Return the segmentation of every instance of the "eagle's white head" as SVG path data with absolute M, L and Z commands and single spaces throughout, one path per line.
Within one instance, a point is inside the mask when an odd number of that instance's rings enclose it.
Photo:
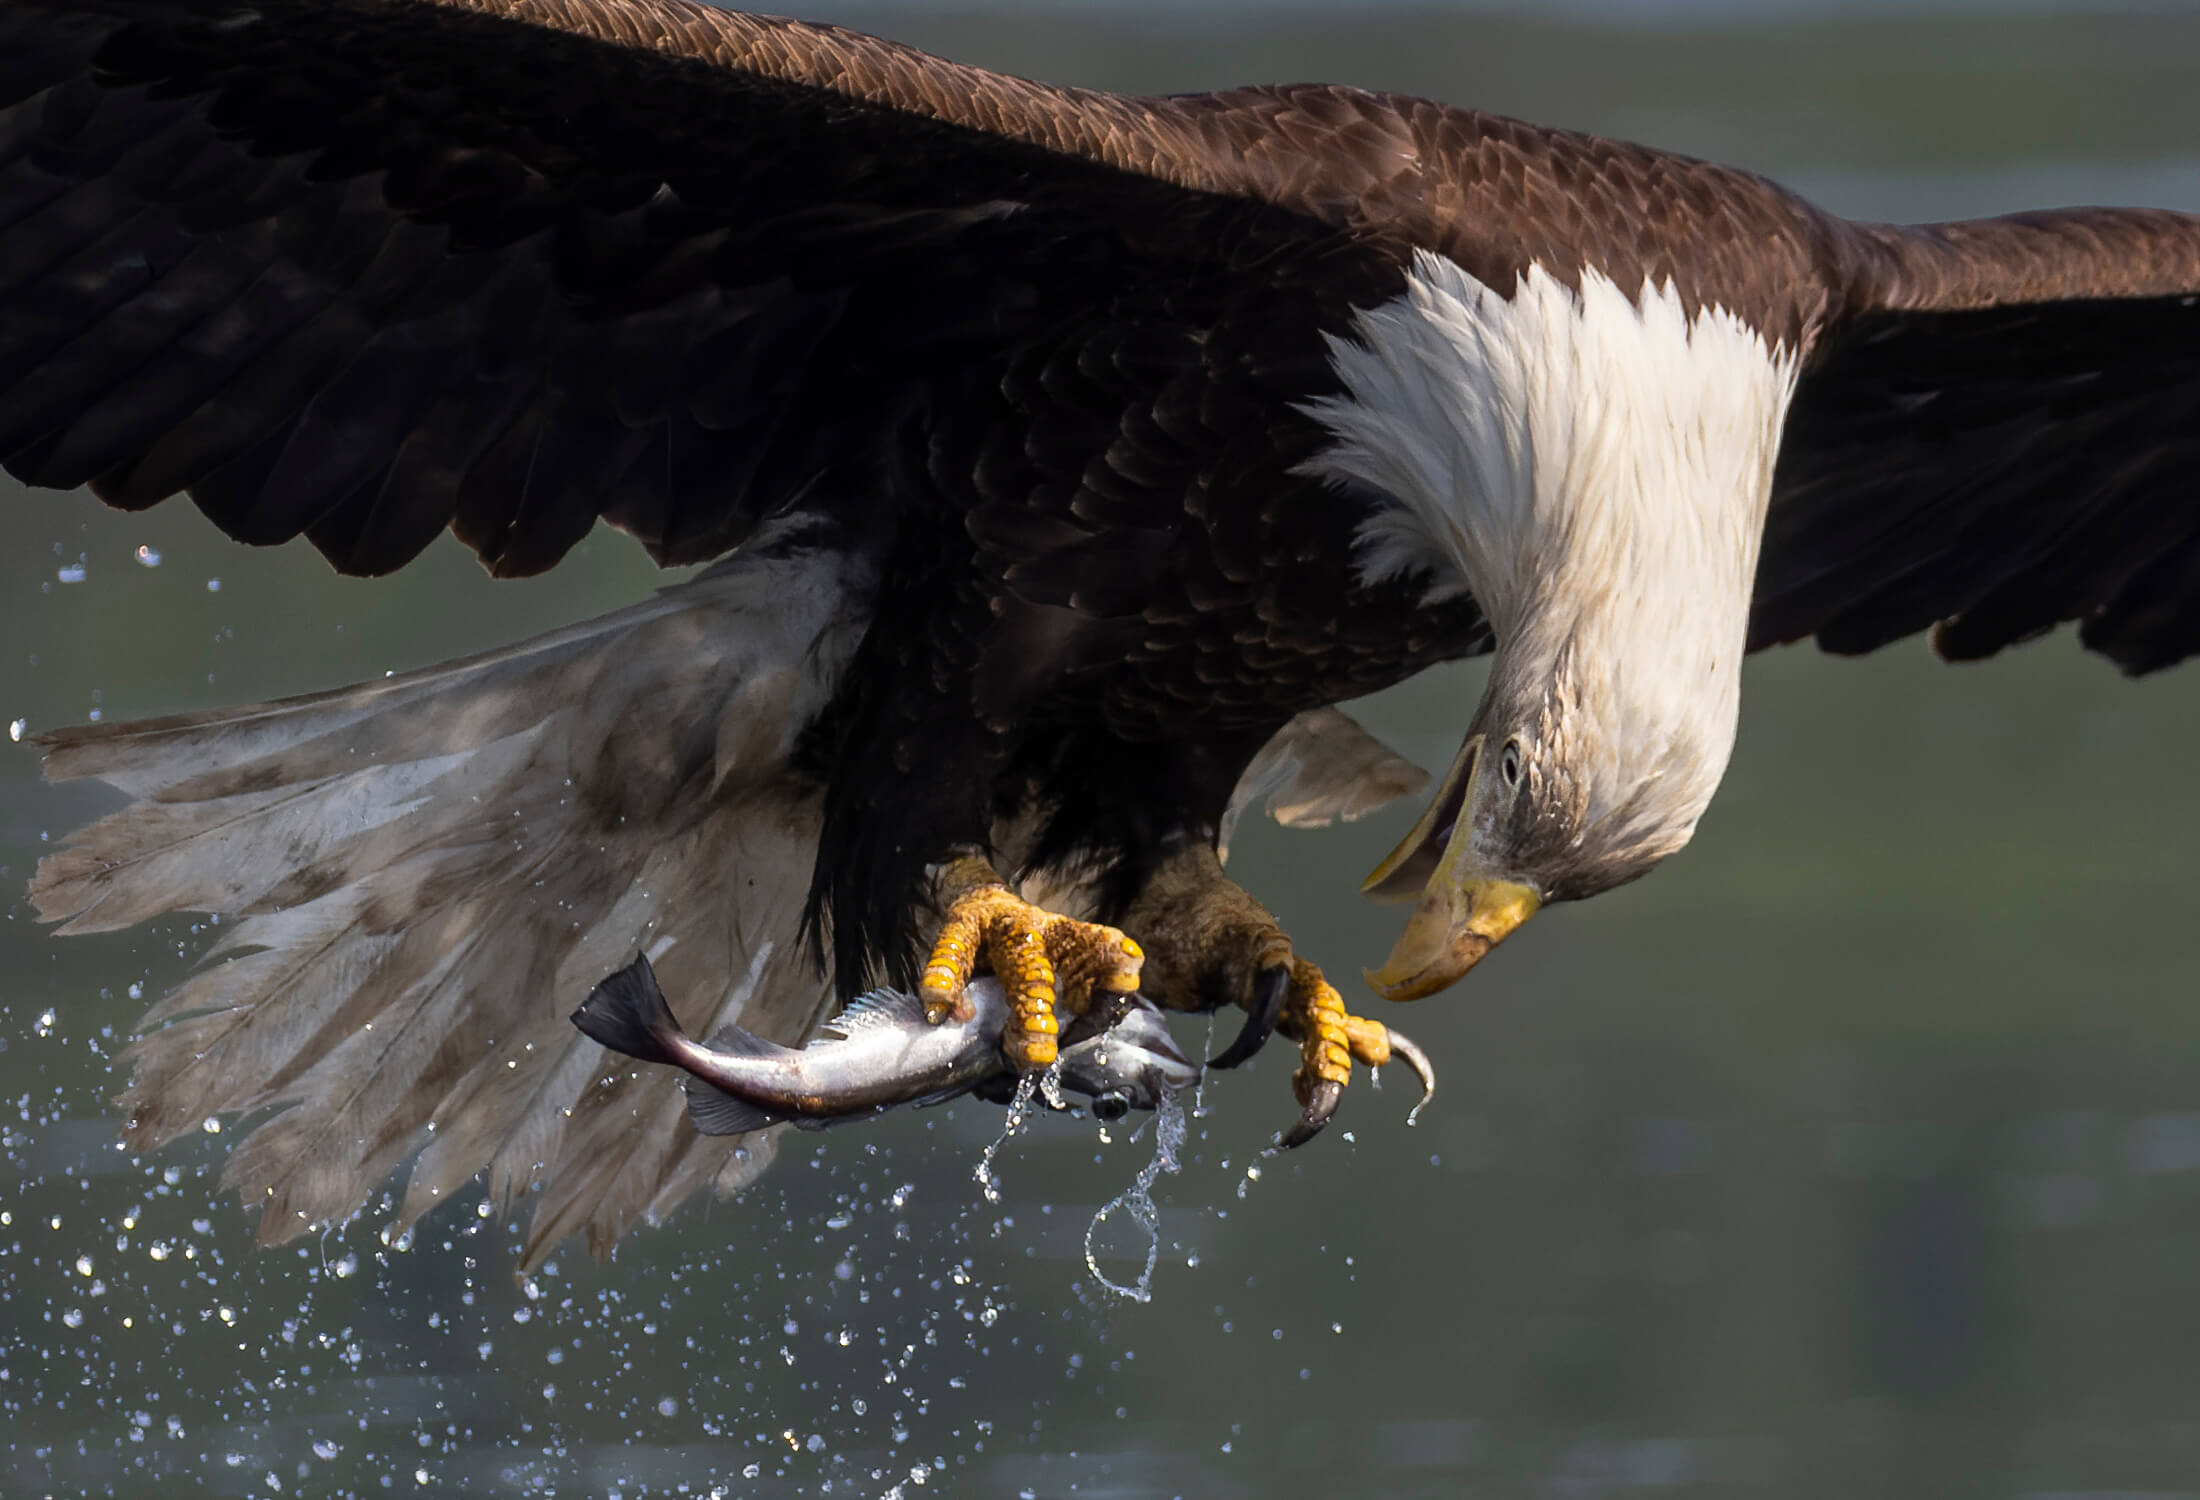
M 1311 408 L 1334 436 L 1314 466 L 1388 496 L 1362 529 L 1364 578 L 1427 575 L 1432 599 L 1469 592 L 1490 620 L 1496 645 L 1490 676 L 1458 757 L 1422 821 L 1368 882 L 1376 894 L 1421 897 L 1392 958 L 1369 981 L 1392 998 L 1414 998 L 1447 986 L 1544 902 L 1587 896 L 1637 877 L 1687 842 L 1718 785 L 1733 747 L 1752 582 L 1781 427 L 1798 371 L 1795 355 L 1717 306 L 1690 311 L 1671 286 L 1645 285 L 1632 297 L 1592 267 L 1573 286 L 1532 265 L 1508 299 L 1441 256 L 1420 254 L 1401 297 L 1358 316 L 1353 338 L 1334 340 L 1333 359 L 1346 391 Z

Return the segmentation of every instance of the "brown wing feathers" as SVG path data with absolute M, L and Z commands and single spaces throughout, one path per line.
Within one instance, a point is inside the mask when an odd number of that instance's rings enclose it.
M 1672 275 L 1691 298 L 1747 299 L 1793 334 L 1804 241 L 1793 201 L 1742 174 L 1415 101 L 1312 86 L 1145 101 L 1006 79 L 852 33 L 664 0 L 271 0 L 234 12 L 178 0 L 4 0 L 0 34 L 0 463 L 39 485 L 91 484 L 118 505 L 144 506 L 184 488 L 231 534 L 260 543 L 305 533 L 347 572 L 399 567 L 447 523 L 501 573 L 546 568 L 603 513 L 674 562 L 731 546 L 764 511 L 881 440 L 853 410 L 894 411 L 957 344 L 990 356 L 1119 296 L 1108 280 L 1138 258 L 1235 274 L 1211 245 L 1189 241 L 1192 195 L 1221 194 L 1336 239 L 1332 304 L 1376 300 L 1412 245 L 1442 248 L 1493 281 L 1592 241 L 1623 283 Z M 1632 227 L 1708 195 L 1722 211 L 1688 240 Z
M 1946 657 L 1978 658 L 2075 620 L 2085 643 L 2134 673 L 2166 666 L 2200 648 L 2200 334 L 2200 220 L 2149 210 L 2077 209 L 1915 229 L 1847 225 L 1845 315 L 1825 332 L 1790 413 L 1760 567 L 1753 638 L 1758 645 L 1812 634 L 1833 651 L 1866 651 L 1928 627 Z
M 1121 258 L 1198 259 L 1169 225 L 1199 220 L 1185 191 L 1264 205 L 1334 239 L 1339 277 L 1325 310 L 1371 299 L 1412 246 L 1440 249 L 1495 285 L 1537 260 L 1566 277 L 1592 262 L 1626 287 L 1655 278 L 1812 349 L 1784 456 L 1759 587 L 1758 642 L 1815 633 L 1838 648 L 1863 648 L 1937 620 L 1950 652 L 1977 655 L 2067 617 L 2130 668 L 2183 655 L 2185 402 L 2200 240 L 2185 217 L 2139 210 L 2077 210 L 1916 229 L 1841 225 L 1746 174 L 1417 101 L 1313 87 L 1145 101 L 1005 79 L 852 33 L 665 0 L 269 0 L 245 12 L 156 0 L 0 1 L 0 463 L 38 484 L 86 483 L 133 507 L 185 488 L 224 529 L 253 542 L 306 534 L 348 571 L 398 567 L 447 524 L 501 572 L 546 568 L 603 514 L 671 561 L 709 557 L 837 468 L 853 490 L 875 482 L 879 435 L 923 401 L 926 372 L 1119 314 Z M 1066 563 L 1055 593 L 1108 571 Z
M 267 5 L 226 22 L 190 6 L 117 3 L 71 14 L 18 2 L 0 15 L 0 460 L 26 481 L 59 487 L 89 482 L 114 503 L 140 507 L 185 488 L 221 527 L 250 542 L 307 534 L 347 572 L 396 568 L 448 524 L 502 573 L 546 568 L 604 513 L 672 562 L 713 556 L 848 445 L 837 404 L 883 359 L 972 333 L 998 333 L 1019 292 L 958 254 L 956 234 L 1003 211 L 913 186 L 886 130 L 842 122 L 835 161 L 821 165 L 793 148 L 818 123 L 785 88 L 469 15 L 399 5 Z M 836 338 L 843 342 L 830 390 L 803 373 Z
M 2030 304 L 2174 296 L 2200 291 L 2200 221 L 2189 215 L 2154 209 L 2090 207 L 2035 211 L 1982 220 L 1910 226 L 1844 223 L 1836 257 L 1846 311 L 1946 313 Z

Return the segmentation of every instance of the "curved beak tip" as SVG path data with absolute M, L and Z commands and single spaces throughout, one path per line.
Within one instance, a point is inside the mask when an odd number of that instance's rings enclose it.
M 1531 888 L 1518 882 L 1475 878 L 1455 885 L 1439 870 L 1387 961 L 1380 969 L 1363 971 L 1363 978 L 1377 994 L 1394 1001 L 1413 1001 L 1436 993 L 1452 985 L 1541 906 L 1541 897 Z
M 1376 993 L 1386 999 L 1399 1002 L 1417 1000 L 1439 992 L 1457 981 L 1478 961 L 1489 945 L 1482 944 L 1471 951 L 1455 951 L 1439 955 L 1431 961 L 1417 962 L 1398 951 L 1379 969 L 1363 970 L 1363 978 Z

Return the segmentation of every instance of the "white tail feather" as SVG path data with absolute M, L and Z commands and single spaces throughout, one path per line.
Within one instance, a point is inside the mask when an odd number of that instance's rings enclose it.
M 691 1130 L 675 1076 L 609 1056 L 570 1028 L 565 1015 L 596 980 L 648 945 L 683 1021 L 700 1035 L 735 1018 L 758 1034 L 797 1044 L 819 1020 L 827 991 L 798 934 L 820 818 L 816 794 L 786 770 L 794 738 L 822 704 L 862 625 L 837 554 L 752 551 L 638 606 L 501 651 L 304 699 L 155 721 L 69 730 L 48 738 L 50 778 L 98 777 L 141 800 L 86 828 L 38 869 L 31 899 L 65 933 L 112 930 L 170 910 L 207 910 L 237 919 L 197 973 L 152 1008 L 130 1053 L 127 1140 L 148 1150 L 222 1111 L 275 1110 L 232 1154 L 224 1180 L 262 1207 L 261 1239 L 272 1242 L 355 1210 L 394 1167 L 418 1152 L 400 1219 L 408 1224 L 485 1167 L 500 1205 L 539 1187 L 528 1258 L 583 1230 L 597 1250 L 706 1185 L 741 1186 L 770 1158 L 769 1140 L 707 1140 Z

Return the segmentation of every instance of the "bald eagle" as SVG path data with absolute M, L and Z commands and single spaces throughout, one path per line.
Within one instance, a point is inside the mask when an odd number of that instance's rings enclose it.
M 1299 1043 L 1297 1142 L 1389 1045 L 1221 865 L 1231 819 L 1259 798 L 1317 822 L 1417 789 L 1417 775 L 1331 707 L 1454 657 L 1493 655 L 1455 763 L 1369 890 L 1417 903 L 1372 988 L 1405 999 L 1447 987 L 1538 909 L 1634 880 L 1688 841 L 1729 759 L 1746 651 L 1804 637 L 1853 653 L 1929 628 L 1944 656 L 1972 659 L 2075 620 L 2086 644 L 2132 673 L 2168 666 L 2200 645 L 2200 509 L 2189 503 L 2200 377 L 2200 220 L 2098 208 L 1914 228 L 1845 222 L 1748 173 L 1415 99 L 1316 85 L 1142 99 L 1020 82 L 841 30 L 664 0 L 0 0 L 0 463 L 20 479 L 139 509 L 183 493 L 226 535 L 257 545 L 305 538 L 346 574 L 389 573 L 448 528 L 500 576 L 542 572 L 602 520 L 667 564 L 714 564 L 642 604 L 499 652 L 296 701 L 46 735 L 48 774 L 105 779 L 135 800 L 40 866 L 32 898 L 65 933 L 115 929 L 172 909 L 230 916 L 205 966 L 153 1009 L 131 1055 L 127 1139 L 148 1149 L 224 1110 L 273 1109 L 228 1165 L 272 1241 L 347 1212 L 408 1156 L 407 1220 L 486 1167 L 499 1196 L 535 1191 L 534 1254 L 583 1229 L 601 1246 L 705 1186 L 738 1188 L 769 1160 L 771 1139 L 696 1136 L 668 1080 L 641 1075 L 567 1029 L 564 1010 L 638 949 L 651 955 L 686 1024 L 800 1041 L 844 995 L 883 978 L 946 1014 L 981 967 L 1013 993 L 1012 1059 L 1043 1067 L 1060 1014 L 1134 986 L 1179 1009 L 1244 1008 L 1234 1063 L 1278 1031 Z

